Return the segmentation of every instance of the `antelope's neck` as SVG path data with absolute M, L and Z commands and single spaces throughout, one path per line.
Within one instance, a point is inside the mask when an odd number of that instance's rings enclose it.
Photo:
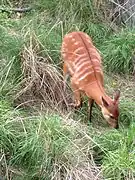
M 86 89 L 85 87 L 85 92 L 87 96 L 93 99 L 94 99 L 94 100 L 101 108 L 102 104 L 102 96 L 110 105 L 111 100 L 112 101 L 110 97 L 106 94 L 104 87 L 102 86 L 100 82 L 95 82 L 95 83 L 91 85 L 87 85 Z

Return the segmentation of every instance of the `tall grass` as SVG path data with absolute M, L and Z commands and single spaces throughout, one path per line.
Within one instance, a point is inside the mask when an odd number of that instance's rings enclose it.
M 96 142 L 95 146 L 94 147 L 94 156 L 96 163 L 102 165 L 103 175 L 106 179 L 120 179 L 118 180 L 127 179 L 134 179 L 135 174 L 134 160 L 135 162 L 134 153 L 135 148 L 134 143 L 135 132 L 134 129 L 135 128 L 134 123 L 127 129 L 121 129 L 118 131 L 114 130 L 106 131 L 106 130 L 100 134 L 94 135 L 94 140 L 92 141 Z
M 103 157 L 102 162 L 103 172 L 106 179 L 134 179 L 135 173 L 135 165 L 134 167 L 135 160 L 134 155 L 135 147 L 134 143 L 135 131 L 135 127 L 133 123 L 128 130 L 124 132 L 123 130 L 120 132 L 109 132 L 105 133 L 105 135 L 101 137 L 97 137 L 99 138 L 98 141 L 100 145 L 104 150 L 107 154 Z
M 23 112 L 15 110 L 11 107 L 9 103 L 5 102 L 1 102 L 0 107 L 1 113 L 0 120 L 0 145 L 1 153 L 0 153 L 2 165 L 0 166 L 4 169 L 1 175 L 6 171 L 6 178 L 13 177 L 11 178 L 31 179 L 35 178 L 40 179 L 65 179 L 69 177 L 80 180 L 81 179 L 85 179 L 94 178 L 96 171 L 99 177 L 99 170 L 94 163 L 95 162 L 89 160 L 88 153 L 90 153 L 89 149 L 91 146 L 90 142 L 83 132 L 79 132 L 79 127 L 78 128 L 73 120 L 71 120 L 71 124 L 65 121 L 58 115 L 50 114 L 34 116 L 28 116 Z M 80 143 L 83 143 L 82 147 Z M 78 126 L 81 126 L 79 123 Z
M 68 0 L 66 1 L 62 0 L 58 1 L 58 0 L 49 2 L 51 1 L 48 0 L 44 1 L 42 0 L 37 1 L 39 2 L 35 1 L 34 4 L 37 5 L 40 9 L 41 10 L 45 10 L 45 9 L 49 11 L 51 16 L 54 18 L 55 18 L 59 17 L 60 19 L 65 21 L 72 17 L 72 18 L 74 17 L 78 19 L 78 20 L 81 19 L 85 21 L 86 20 L 90 17 L 93 18 L 96 13 L 95 9 L 94 8 L 94 4 L 93 0 L 92 1 L 86 0 L 85 3 L 81 0 L 76 0 L 72 1 Z
M 3 26 L 0 26 L 0 64 L 0 88 L 1 96 L 2 96 L 6 95 L 9 91 L 11 92 L 13 88 L 16 84 L 20 78 L 21 73 L 19 57 L 20 50 L 22 46 L 23 42 L 21 36 L 18 36 L 8 29 Z
M 11 105 L 8 101 L 0 101 L 0 131 L 1 167 L 3 170 L 1 175 L 3 175 L 6 170 L 6 178 L 12 177 L 14 179 L 53 179 L 64 179 L 70 177 L 77 180 L 84 179 L 89 179 L 94 178 L 97 174 L 98 179 L 103 179 L 98 165 L 101 165 L 104 176 L 107 179 L 122 179 L 123 177 L 133 179 L 134 175 L 134 152 L 135 148 L 134 143 L 135 130 L 134 123 L 130 125 L 130 129 L 110 130 L 100 130 L 90 127 L 89 128 L 81 123 L 73 120 L 69 118 L 65 120 L 67 118 L 54 114 L 41 114 L 34 116 L 31 114 L 30 116 L 24 111 L 13 109 Z M 95 160 L 96 164 L 92 161 Z
M 104 58 L 104 66 L 106 67 L 107 71 L 123 74 L 123 73 L 126 74 L 132 73 L 133 69 L 132 59 L 132 55 L 134 51 L 135 45 L 134 47 L 135 42 L 134 37 L 134 30 L 129 30 L 123 30 L 120 32 L 111 36 L 111 37 L 104 41 L 102 46 L 100 48 Z

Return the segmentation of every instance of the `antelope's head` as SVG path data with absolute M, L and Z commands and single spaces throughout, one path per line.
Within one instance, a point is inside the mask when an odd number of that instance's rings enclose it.
M 119 110 L 118 104 L 119 104 L 120 91 L 118 89 L 114 94 L 113 102 L 112 100 L 111 103 L 108 103 L 102 96 L 102 108 L 101 106 L 102 113 L 104 117 L 108 123 L 112 128 L 116 128 L 117 129 L 119 128 L 118 124 Z

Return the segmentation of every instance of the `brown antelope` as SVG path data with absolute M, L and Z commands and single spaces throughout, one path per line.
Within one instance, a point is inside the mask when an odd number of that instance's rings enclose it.
M 91 116 L 93 103 L 94 101 L 98 104 L 101 109 L 102 113 L 104 117 L 111 127 L 116 128 L 118 128 L 118 121 L 119 111 L 118 106 L 120 94 L 119 90 L 115 92 L 114 97 L 112 100 L 106 93 L 104 87 L 103 73 L 101 65 L 101 58 L 99 53 L 95 46 L 94 46 L 90 37 L 86 34 L 82 32 L 78 31 L 79 32 L 73 32 L 68 34 L 64 37 L 61 50 L 61 54 L 64 61 L 63 68 L 64 77 L 69 74 L 71 77 L 71 85 L 72 89 L 73 89 L 75 102 L 74 107 L 80 107 L 82 103 L 81 98 L 81 93 L 84 93 L 89 99 L 89 119 L 91 122 Z

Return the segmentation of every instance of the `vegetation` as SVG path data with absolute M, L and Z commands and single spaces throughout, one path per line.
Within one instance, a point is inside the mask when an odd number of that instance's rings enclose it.
M 33 1 L 25 0 L 21 6 L 32 6 L 33 10 L 18 16 L 18 14 L 13 12 L 0 12 L 0 178 L 4 179 L 23 180 L 41 179 L 42 180 L 63 180 L 67 179 L 82 180 L 94 179 L 119 180 L 131 180 L 135 179 L 135 111 L 135 82 L 132 73 L 132 57 L 135 47 L 135 42 L 134 38 L 135 30 L 121 27 L 111 28 L 106 11 L 102 12 L 107 8 L 104 1 L 94 1 L 86 0 L 85 3 L 81 0 L 66 1 L 62 0 L 56 1 L 43 0 Z M 60 50 L 62 39 L 64 34 L 73 30 L 81 30 L 89 34 L 100 51 L 103 58 L 103 64 L 105 76 L 105 87 L 110 96 L 117 87 L 121 90 L 120 109 L 120 117 L 119 119 L 120 129 L 116 130 L 110 129 L 105 123 L 99 110 L 95 105 L 91 124 L 87 124 L 87 99 L 85 99 L 84 106 L 79 110 L 75 112 L 68 105 L 72 99 L 72 93 L 70 87 L 67 87 L 66 93 L 63 89 L 63 81 L 61 73 L 61 64 Z M 2 0 L 1 7 L 13 7 L 19 2 L 14 0 L 8 1 Z

